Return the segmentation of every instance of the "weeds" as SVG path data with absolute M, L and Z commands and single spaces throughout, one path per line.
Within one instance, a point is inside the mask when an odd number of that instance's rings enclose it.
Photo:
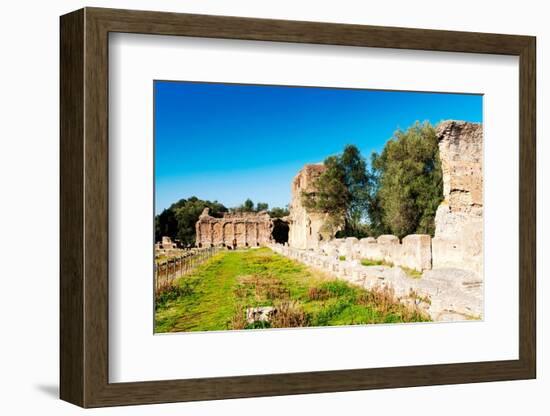
M 357 301 L 361 305 L 365 306 L 374 307 L 378 312 L 383 314 L 391 312 L 393 307 L 397 304 L 397 300 L 395 297 L 395 293 L 393 289 L 387 286 L 377 286 L 361 294 Z
M 283 301 L 281 302 L 277 302 L 275 306 L 275 312 L 271 321 L 271 327 L 278 328 L 305 327 L 309 325 L 309 317 L 304 311 L 302 306 L 296 301 Z
M 168 302 L 177 300 L 178 298 L 191 295 L 194 293 L 194 287 L 196 282 L 184 280 L 175 281 L 173 280 L 169 280 L 161 283 L 156 291 L 155 296 L 155 309 L 161 308 L 165 306 Z
M 245 329 L 247 327 L 246 312 L 246 308 L 242 305 L 237 305 L 235 312 L 228 323 L 228 329 L 239 330 Z
M 324 300 L 328 299 L 331 296 L 328 290 L 324 288 L 314 287 L 310 287 L 308 290 L 308 299 L 311 301 L 315 301 Z
M 422 272 L 415 269 L 410 268 L 402 266 L 400 266 L 403 271 L 410 277 L 416 279 L 417 279 L 421 278 L 422 274 Z
M 428 305 L 431 305 L 431 298 L 427 295 L 423 296 L 419 295 L 416 291 L 411 288 L 408 296 L 409 298 L 414 300 L 416 304 L 420 303 L 424 303 Z
M 381 260 L 362 259 L 360 261 L 363 266 L 373 266 L 388 265 L 388 264 Z

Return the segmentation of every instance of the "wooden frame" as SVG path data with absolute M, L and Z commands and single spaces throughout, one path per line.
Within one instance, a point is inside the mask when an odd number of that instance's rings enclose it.
M 60 98 L 61 122 L 60 306 L 60 395 L 63 400 L 85 407 L 91 407 L 327 392 L 536 378 L 536 372 L 536 154 L 535 37 L 306 22 L 91 8 L 84 8 L 61 17 L 61 85 Z M 324 44 L 492 54 L 517 55 L 520 59 L 520 133 L 519 282 L 519 360 L 281 374 L 109 384 L 108 375 L 108 38 L 109 32 L 118 32 Z

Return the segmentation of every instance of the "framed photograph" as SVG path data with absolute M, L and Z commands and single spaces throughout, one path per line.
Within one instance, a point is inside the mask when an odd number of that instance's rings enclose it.
M 60 397 L 81 407 L 94 407 L 525 379 L 536 378 L 536 316 L 535 37 L 92 8 L 84 8 L 61 17 L 61 212 Z

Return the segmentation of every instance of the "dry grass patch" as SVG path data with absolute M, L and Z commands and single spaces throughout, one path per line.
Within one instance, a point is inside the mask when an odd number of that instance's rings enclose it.
M 283 328 L 302 327 L 309 326 L 309 318 L 302 306 L 299 302 L 286 300 L 275 303 L 275 312 L 271 321 L 271 327 L 278 328 Z

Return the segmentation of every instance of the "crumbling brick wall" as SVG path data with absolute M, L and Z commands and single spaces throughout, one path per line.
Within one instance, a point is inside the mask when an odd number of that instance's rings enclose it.
M 273 222 L 267 212 L 263 211 L 257 213 L 249 212 L 224 213 L 223 217 L 219 218 L 213 217 L 209 215 L 209 208 L 205 208 L 199 218 L 196 224 L 196 245 L 200 247 L 219 246 L 227 246 L 232 247 L 235 241 L 237 247 L 251 247 L 263 245 L 270 243 L 272 239 Z

